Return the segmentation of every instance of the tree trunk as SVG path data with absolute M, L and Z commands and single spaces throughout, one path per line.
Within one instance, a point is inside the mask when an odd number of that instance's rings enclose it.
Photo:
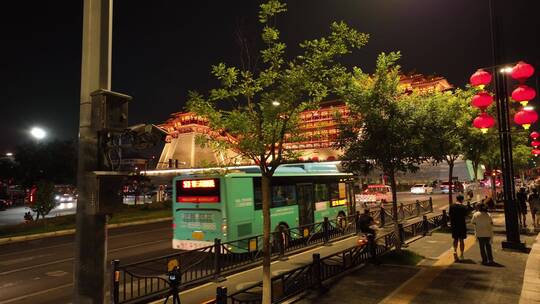
M 392 208 L 394 229 L 396 237 L 396 242 L 395 247 L 397 252 L 401 252 L 401 242 L 402 244 L 401 236 L 399 232 L 398 219 L 397 198 L 397 193 L 395 176 L 394 172 L 392 172 L 388 174 L 387 175 L 390 179 L 392 194 Z
M 447 162 L 449 166 L 449 187 L 448 198 L 449 206 L 451 206 L 453 202 L 453 181 L 452 176 L 453 178 L 454 161 L 452 160 L 447 160 Z
M 474 171 L 473 181 L 476 182 L 477 180 L 478 170 L 479 166 L 479 162 L 473 161 L 472 163 L 473 173 Z
M 271 271 L 271 252 L 270 239 L 271 225 L 270 212 L 271 190 L 270 177 L 263 174 L 261 179 L 262 201 L 263 206 L 262 210 L 263 222 L 263 276 L 262 280 L 263 284 L 263 291 L 262 304 L 271 304 L 272 298 Z

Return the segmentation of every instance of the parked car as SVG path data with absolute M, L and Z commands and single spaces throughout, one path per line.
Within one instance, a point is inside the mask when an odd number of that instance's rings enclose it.
M 372 184 L 367 187 L 362 193 L 355 196 L 356 203 L 359 207 L 366 208 L 380 207 L 382 200 L 389 202 L 392 200 L 392 194 L 391 187 L 387 185 L 379 184 Z
M 456 181 L 452 183 L 452 192 L 462 192 L 464 191 L 463 184 L 457 181 Z M 450 189 L 450 182 L 442 182 L 440 186 L 441 192 L 444 193 L 449 193 Z
M 0 211 L 3 211 L 7 209 L 8 205 L 7 200 L 3 199 L 0 199 Z
M 410 192 L 414 194 L 429 194 L 433 193 L 433 187 L 430 186 L 426 184 L 415 184 L 412 188 L 411 186 Z

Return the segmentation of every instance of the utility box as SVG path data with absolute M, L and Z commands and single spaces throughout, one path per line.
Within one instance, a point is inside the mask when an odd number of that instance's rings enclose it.
M 131 173 L 112 171 L 94 171 L 97 187 L 96 186 L 97 201 L 96 199 L 97 204 L 95 212 L 99 214 L 111 214 L 120 207 L 122 206 L 123 200 L 123 193 L 122 193 L 124 182 Z
M 91 93 L 92 99 L 92 119 L 93 125 L 96 131 L 102 131 L 123 132 L 128 126 L 128 103 L 132 100 L 131 96 L 126 95 L 119 93 L 101 89 Z

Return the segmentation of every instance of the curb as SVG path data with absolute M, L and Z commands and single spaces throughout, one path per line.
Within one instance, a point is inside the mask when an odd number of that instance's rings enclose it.
M 540 303 L 540 237 L 540 232 L 536 238 L 535 242 L 531 245 L 531 250 L 527 259 L 524 273 L 523 284 L 520 297 L 519 304 L 525 304 Z
M 0 245 L 33 240 L 67 235 L 74 234 L 77 229 L 65 229 L 67 230 L 62 230 L 44 233 L 10 237 L 4 238 L 0 238 Z M 155 223 L 168 221 L 172 220 L 172 217 L 165 217 L 167 218 L 162 218 L 147 220 L 143 220 L 131 222 L 112 224 L 107 225 L 107 228 L 110 229 L 139 225 Z

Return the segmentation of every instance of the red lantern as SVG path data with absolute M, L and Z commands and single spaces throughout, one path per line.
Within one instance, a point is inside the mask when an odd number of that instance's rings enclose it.
M 522 61 L 520 61 L 513 67 L 511 73 L 511 77 L 519 81 L 523 81 L 528 78 L 532 76 L 534 73 L 534 67 L 531 65 Z
M 533 153 L 536 157 L 537 156 L 540 154 L 540 149 L 533 149 L 532 151 L 532 155 Z
M 538 120 L 538 114 L 533 110 L 532 109 L 524 108 L 524 109 L 515 114 L 514 119 L 515 123 L 523 126 L 524 129 L 528 129 L 530 126 L 532 124 Z
M 493 96 L 488 93 L 484 91 L 482 91 L 473 96 L 471 102 L 472 106 L 479 108 L 483 110 L 491 105 L 493 101 Z
M 533 140 L 531 143 L 531 144 L 534 148 L 538 148 L 536 147 L 540 146 L 540 141 Z
M 535 131 L 531 132 L 530 136 L 532 139 L 536 139 L 536 138 L 540 137 L 540 133 L 539 133 Z
M 479 86 L 482 88 L 486 85 L 490 83 L 492 78 L 491 74 L 485 70 L 479 69 L 470 77 L 470 84 L 473 86 Z
M 473 124 L 474 127 L 480 129 L 482 133 L 486 133 L 488 129 L 494 126 L 495 124 L 495 119 L 487 113 L 483 112 L 484 113 L 480 113 L 480 115 L 474 119 Z
M 517 87 L 512 93 L 512 98 L 516 101 L 520 102 L 523 106 L 527 105 L 528 101 L 534 99 L 536 95 L 536 93 L 534 89 L 526 85 L 522 84 Z

